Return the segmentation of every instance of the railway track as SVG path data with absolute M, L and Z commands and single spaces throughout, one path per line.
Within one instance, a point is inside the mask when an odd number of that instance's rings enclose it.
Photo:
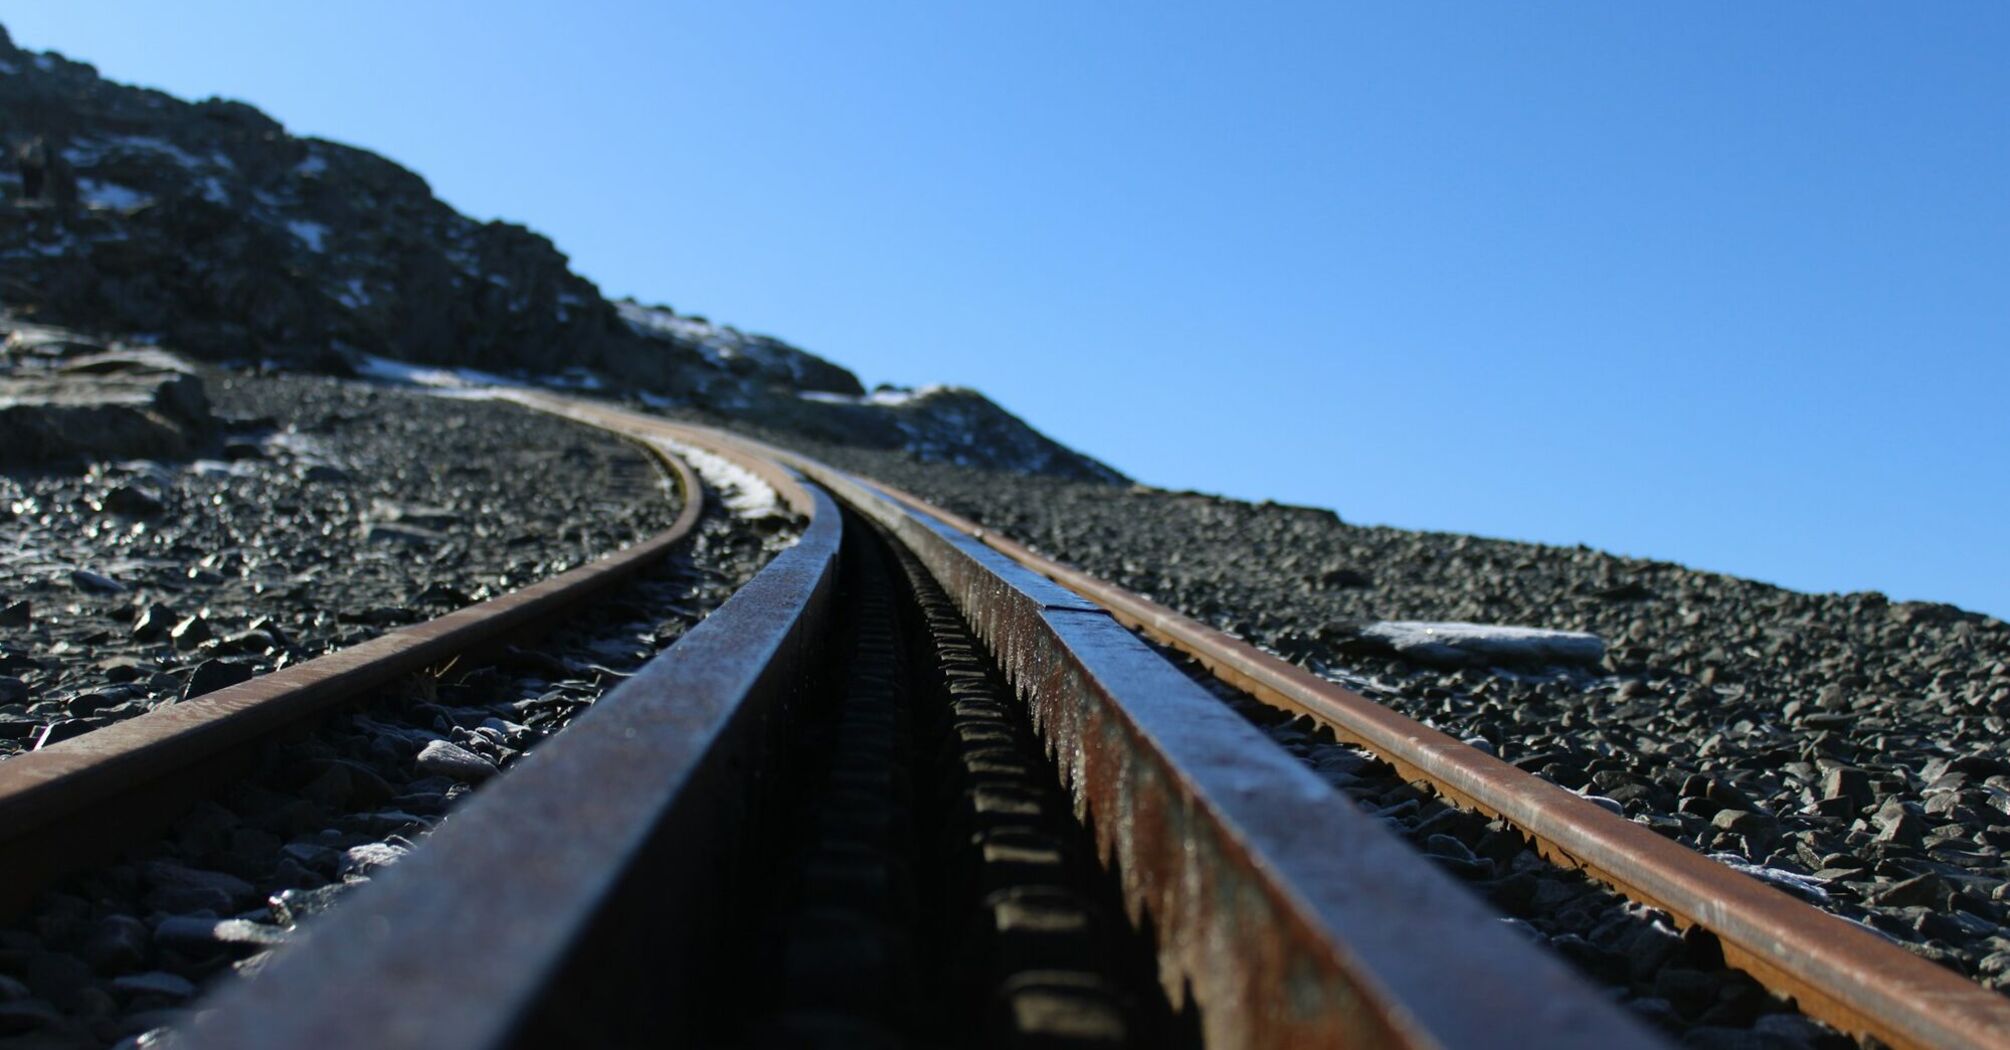
M 1265 705 L 1312 720 L 1450 801 L 1520 828 L 1543 853 L 1671 915 L 1764 985 L 1841 1030 L 1900 1046 L 2010 1046 L 2010 1002 L 1577 797 L 1250 647 L 891 490 L 746 438 L 552 396 L 516 393 L 516 400 L 695 456 L 720 457 L 771 486 L 806 523 L 797 542 L 661 655 L 452 812 L 420 846 L 262 963 L 257 979 L 226 985 L 177 1036 L 190 1045 L 504 1046 L 556 1043 L 787 1046 L 1655 1046 L 1662 1040 L 1557 959 L 1518 938 L 1486 906 L 1154 650 L 1166 645 Z M 134 746 L 145 717 L 50 748 L 65 762 L 0 763 L 0 836 L 71 865 L 64 815 L 119 808 L 122 777 L 142 770 L 163 808 L 209 788 L 219 773 L 179 756 L 189 740 L 222 755 L 264 732 L 270 716 L 227 715 L 228 731 L 165 723 L 158 742 Z M 275 674 L 212 706 L 233 712 L 272 702 Z M 412 639 L 405 669 L 438 662 L 450 647 Z M 339 704 L 343 670 L 310 703 Z

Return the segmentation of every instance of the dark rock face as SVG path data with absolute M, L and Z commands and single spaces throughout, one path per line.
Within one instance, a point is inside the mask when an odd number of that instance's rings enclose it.
M 111 351 L 80 342 L 67 334 L 58 339 L 50 330 L 23 327 L 9 332 L 0 359 L 0 468 L 72 466 L 109 459 L 175 459 L 185 457 L 214 432 L 216 424 L 201 380 L 183 360 L 157 350 Z M 135 489 L 115 500 L 128 509 L 137 508 L 146 497 Z
M 372 152 L 295 135 L 249 105 L 217 98 L 195 103 L 105 80 L 88 64 L 16 48 L 0 29 L 0 129 L 12 164 L 0 165 L 0 299 L 33 319 L 115 334 L 144 333 L 145 339 L 206 360 L 262 362 L 343 373 L 369 355 L 530 379 L 567 380 L 733 415 L 792 404 L 804 393 L 858 399 L 865 392 L 852 372 L 790 345 L 656 307 L 609 303 L 545 237 L 517 225 L 471 220 L 435 198 L 423 178 Z M 1115 477 L 1107 468 L 1050 442 L 973 393 L 956 410 L 1010 439 L 999 449 L 957 445 L 968 428 L 866 402 L 838 414 L 819 405 L 785 413 L 837 441 L 859 436 L 879 448 L 891 437 L 925 457 L 1032 472 L 1057 467 L 1074 478 Z M 1023 448 L 1037 450 L 1023 463 L 1006 457 Z

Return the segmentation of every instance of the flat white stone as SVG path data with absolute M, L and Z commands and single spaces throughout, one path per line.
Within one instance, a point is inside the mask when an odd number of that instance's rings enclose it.
M 1597 664 L 1604 657 L 1605 643 L 1599 636 L 1590 633 L 1519 626 L 1451 622 L 1383 621 L 1364 628 L 1360 637 L 1383 644 L 1402 656 L 1423 662 L 1451 666 L 1504 662 L 1525 663 Z

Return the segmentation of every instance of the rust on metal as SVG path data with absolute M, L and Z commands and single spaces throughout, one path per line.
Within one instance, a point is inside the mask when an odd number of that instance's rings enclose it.
M 746 833 L 750 773 L 782 710 L 806 689 L 829 616 L 842 529 L 837 508 L 821 490 L 798 484 L 812 519 L 800 539 L 676 643 L 454 813 L 415 851 L 309 928 L 253 979 L 229 987 L 189 1028 L 189 1042 L 204 1047 L 278 1046 L 475 1048 L 509 1046 L 679 1044 L 695 1014 L 693 993 L 726 919 L 715 902 L 736 877 L 730 843 Z M 647 973 L 662 1002 L 609 1004 L 602 989 L 617 984 L 574 976 L 612 968 Z M 621 1013 L 639 1006 L 648 1012 L 646 1029 L 622 1028 Z
M 1407 778 L 1428 782 L 1453 802 L 1502 819 L 1524 831 L 1548 860 L 1583 870 L 1632 899 L 1666 910 L 1684 925 L 1698 925 L 1717 936 L 1729 964 L 1745 971 L 1806 1013 L 1849 1033 L 1875 1037 L 1895 1047 L 1993 1048 L 2010 1046 L 2010 1000 L 1919 957 L 1873 933 L 1722 865 L 1576 795 L 1242 641 L 1053 559 L 891 486 L 873 482 L 870 490 L 939 521 L 1108 611 L 1118 622 L 1196 659 L 1223 681 L 1272 706 L 1315 719 L 1342 739 L 1372 750 Z M 706 428 L 683 429 L 779 459 L 829 483 L 846 475 L 807 457 Z
M 846 500 L 869 510 L 920 558 L 971 620 L 1031 709 L 1110 865 L 1120 873 L 1133 920 L 1150 922 L 1157 935 L 1163 980 L 1176 1001 L 1188 987 L 1197 1000 L 1208 1045 L 1224 1047 L 1495 1046 L 1505 1025 L 1533 1044 L 1549 1046 L 1634 1046 L 1660 1043 L 1556 960 L 1516 937 L 1474 898 L 1141 642 L 1102 610 L 967 538 L 855 486 Z
M 106 853 L 131 836 L 142 835 L 231 767 L 222 757 L 282 727 L 320 713 L 367 690 L 438 665 L 471 648 L 491 644 L 538 625 L 564 609 L 625 580 L 667 554 L 695 528 L 703 509 L 702 484 L 684 461 L 659 449 L 650 450 L 673 473 L 683 497 L 679 515 L 666 531 L 599 560 L 513 592 L 191 700 L 165 706 L 42 749 L 0 761 L 0 842 L 9 843 L 9 860 L 0 873 L 0 912 L 15 910 L 48 878 Z
M 1557 960 L 1517 938 L 1472 897 L 1139 641 L 1102 610 L 974 542 L 893 504 L 875 489 L 814 461 L 716 429 L 667 422 L 602 406 L 574 406 L 575 415 L 636 433 L 664 434 L 717 451 L 780 460 L 819 481 L 912 549 L 974 624 L 1032 711 L 1111 867 L 1120 873 L 1131 918 L 1154 929 L 1165 987 L 1177 1003 L 1191 992 L 1211 1047 L 1498 1046 L 1504 1024 L 1544 1046 L 1656 1046 L 1660 1040 L 1594 992 Z
M 1776 993 L 1792 999 L 1802 1011 L 1852 1034 L 1873 1036 L 1897 1048 L 2010 1047 L 2010 1000 L 1919 957 L 1874 934 L 1686 848 L 1581 797 L 1242 641 L 1057 561 L 900 491 L 880 486 L 891 498 L 937 519 L 1107 610 L 1125 625 L 1198 660 L 1220 679 L 1266 703 L 1310 718 L 1391 763 L 1405 779 L 1426 781 L 1455 803 L 1504 819 L 1529 835 L 1547 859 L 1581 869 L 1632 899 L 1666 910 L 1684 924 L 1697 924 L 1719 937 L 1728 965 L 1744 970 Z

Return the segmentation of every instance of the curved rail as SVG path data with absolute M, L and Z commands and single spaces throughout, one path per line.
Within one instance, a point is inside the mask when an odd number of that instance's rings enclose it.
M 959 518 L 934 509 L 913 495 L 887 490 L 906 505 L 925 509 L 1016 562 L 1103 607 L 1124 624 L 1199 661 L 1220 679 L 1265 703 L 1312 719 L 1390 762 L 1405 779 L 1426 781 L 1452 801 L 1514 824 L 1532 838 L 1546 859 L 1583 870 L 1630 898 L 1663 909 L 1686 925 L 1698 925 L 1719 937 L 1727 962 L 1797 1003 L 1802 1011 L 1847 1032 L 1875 1037 L 1895 1047 L 2010 1047 L 2010 999 L 1910 953 L 1884 938 L 1727 867 L 1534 775 L 1242 641 Z
M 351 647 L 148 713 L 0 762 L 0 843 L 5 843 L 7 862 L 0 866 L 0 915 L 18 910 L 38 888 L 63 871 L 113 855 L 121 845 L 151 833 L 211 787 L 237 773 L 244 748 L 280 729 L 317 715 L 368 690 L 534 628 L 572 606 L 630 578 L 668 553 L 695 528 L 703 511 L 703 487 L 691 468 L 669 450 L 645 445 L 675 479 L 683 499 L 679 515 L 668 529 L 642 542 L 549 579 L 419 624 L 394 630 Z
M 711 904 L 721 886 L 740 876 L 728 860 L 743 829 L 748 793 L 737 783 L 755 763 L 780 713 L 805 687 L 830 607 L 843 526 L 831 497 L 770 464 L 762 468 L 809 524 L 799 541 L 663 653 L 456 811 L 409 857 L 357 892 L 353 900 L 308 928 L 254 980 L 234 985 L 200 1015 L 185 1037 L 203 1047 L 480 1047 L 628 1043 L 637 1033 L 604 1040 L 585 1037 L 573 1022 L 611 995 L 598 981 L 568 978 L 572 960 L 590 956 L 594 967 L 645 972 L 664 995 L 691 986 L 725 920 Z M 689 1011 L 652 1016 L 649 1042 L 679 1046 Z
M 1208 1045 L 1217 1047 L 1496 1046 L 1505 1023 L 1534 1046 L 1659 1046 L 1659 1041 L 1553 958 L 1517 938 L 1469 894 L 1161 658 L 1105 613 L 850 475 L 798 455 L 716 429 L 684 425 L 555 397 L 528 394 L 517 399 L 573 418 L 638 434 L 662 434 L 739 457 L 785 462 L 832 492 L 911 550 L 958 604 L 1029 705 L 1111 867 L 1119 871 L 1133 922 L 1152 926 L 1163 980 L 1174 1001 L 1196 1000 Z
M 2010 1047 L 2010 1000 L 1854 924 L 1820 910 L 1529 773 L 1218 630 L 1065 564 L 893 487 L 873 483 L 872 488 L 909 510 L 929 516 L 1092 603 L 1124 625 L 1202 662 L 1218 678 L 1271 706 L 1311 718 L 1389 762 L 1407 779 L 1425 781 L 1457 804 L 1503 819 L 1528 835 L 1547 859 L 1583 870 L 1630 898 L 1664 909 L 1684 925 L 1697 925 L 1718 937 L 1728 964 L 1743 970 L 1812 1016 L 1850 1033 L 1872 1036 L 1897 1048 Z M 805 456 L 721 432 L 697 429 L 721 440 L 774 457 L 844 491 L 845 474 Z

